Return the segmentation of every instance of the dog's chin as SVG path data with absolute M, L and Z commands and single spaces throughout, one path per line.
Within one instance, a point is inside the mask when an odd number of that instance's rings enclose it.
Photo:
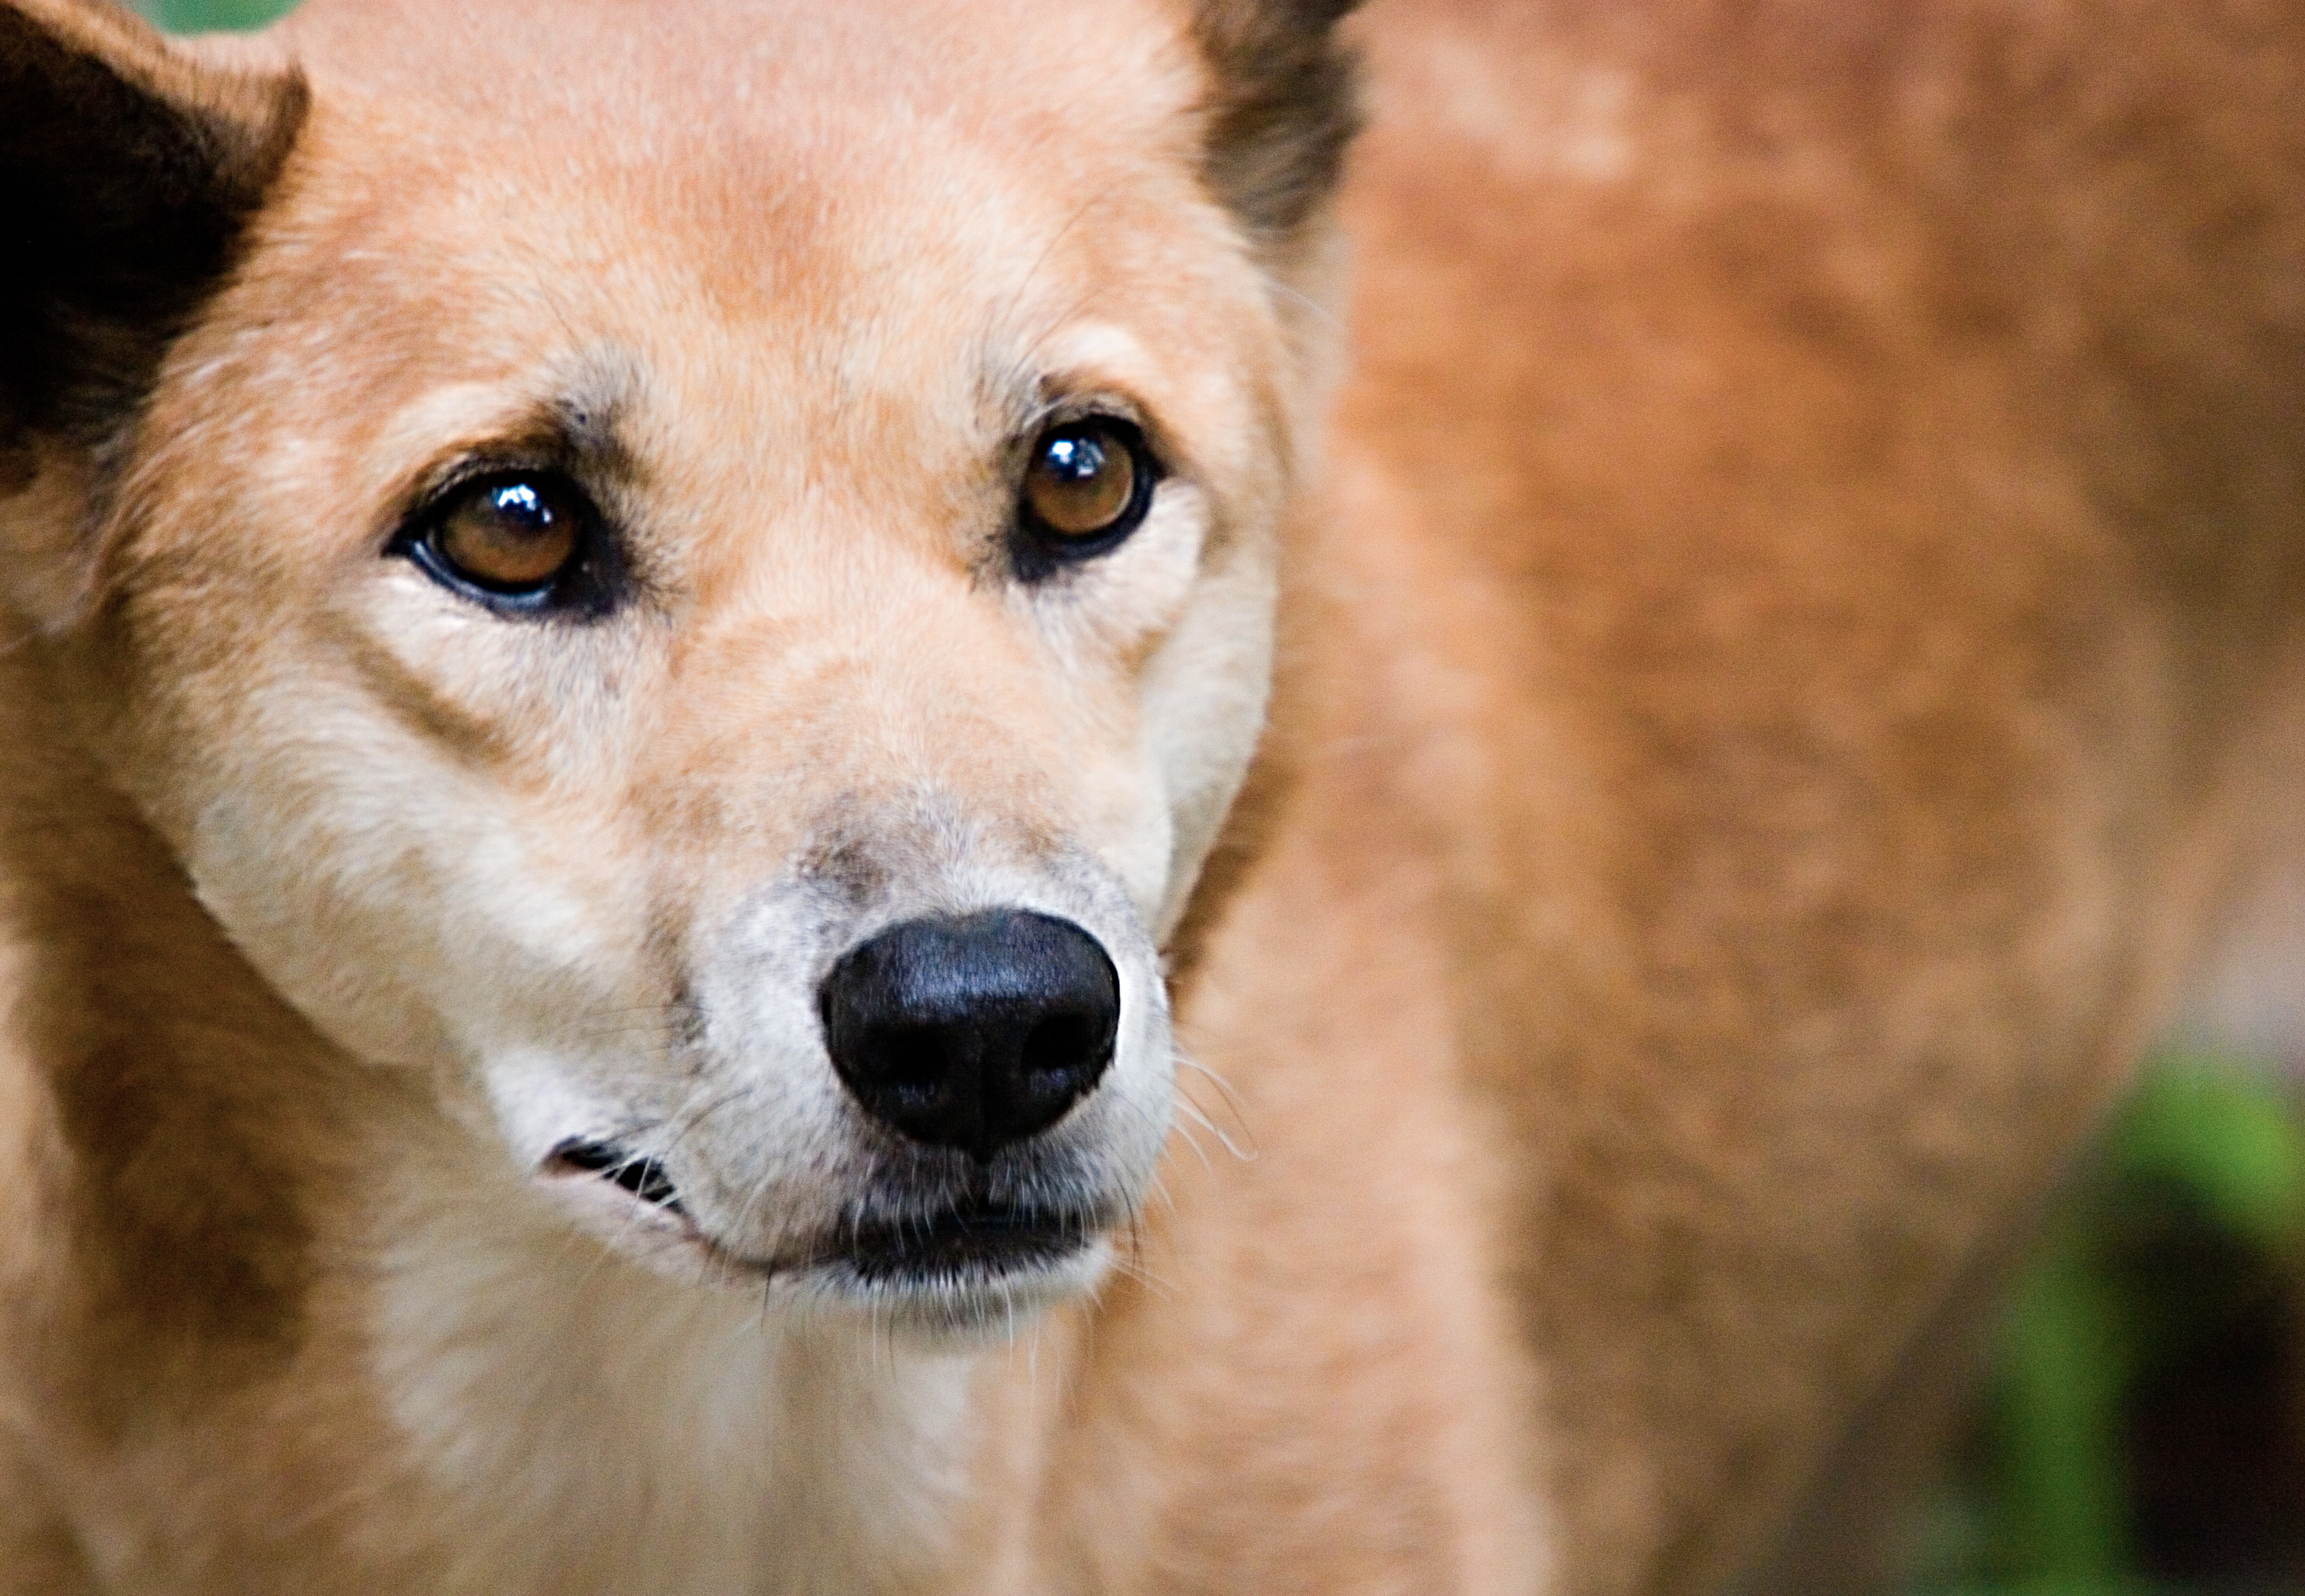
M 643 1183 L 564 1167 L 543 1176 L 541 1183 L 562 1212 L 615 1252 L 685 1285 L 766 1295 L 767 1305 L 816 1319 L 852 1315 L 878 1333 L 909 1333 L 939 1339 L 1005 1334 L 1025 1317 L 1093 1292 L 1113 1264 L 1112 1222 L 1097 1215 L 970 1201 L 838 1227 L 836 1232 L 765 1257 L 753 1256 L 712 1236 L 668 1193 L 652 1192 Z

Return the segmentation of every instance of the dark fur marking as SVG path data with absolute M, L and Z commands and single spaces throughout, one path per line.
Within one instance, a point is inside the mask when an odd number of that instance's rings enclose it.
M 845 907 L 862 908 L 887 891 L 894 872 L 889 861 L 875 850 L 873 838 L 855 829 L 850 811 L 854 801 L 845 800 L 836 805 L 832 818 L 821 829 L 819 841 L 798 861 L 797 872 L 803 880 L 829 891 Z
M 171 103 L 71 39 L 58 37 L 13 8 L 0 4 L 0 193 L 8 236 L 0 252 L 0 442 L 42 431 L 94 445 L 114 433 L 147 392 L 166 349 L 233 268 L 245 226 L 279 170 L 303 118 L 307 95 L 300 77 L 241 96 L 252 117 Z M 219 86 L 257 88 L 219 77 Z
M 301 1327 L 301 1302 L 309 1277 L 308 1233 L 288 1182 L 256 1152 L 261 1139 L 237 1118 L 257 1116 L 253 1106 L 215 1102 L 192 1085 L 166 1040 L 106 1040 L 55 1074 L 55 1094 L 64 1134 L 76 1156 L 87 1219 L 81 1239 L 90 1261 L 101 1261 L 109 1314 L 174 1343 L 231 1343 L 286 1350 Z
M 1261 242 L 1285 241 L 1337 184 L 1348 145 L 1359 125 L 1357 56 L 1337 38 L 1335 26 L 1359 0 L 1204 0 L 1195 21 L 1195 35 L 1217 82 L 1209 105 L 1204 171 L 1211 188 Z

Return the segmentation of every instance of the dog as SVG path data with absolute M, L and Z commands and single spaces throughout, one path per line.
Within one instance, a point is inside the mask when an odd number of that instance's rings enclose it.
M 1886 1493 L 2023 1218 L 2210 955 L 2235 893 L 2270 867 L 2294 780 L 2305 514 L 2305 14 L 2278 4 L 1510 4 L 1505 1 L 870 0 L 316 0 L 264 35 L 172 42 L 95 0 L 0 2 L 0 587 L 11 628 L 0 665 L 0 1590 L 13 1592 L 1711 1592 L 1861 1589 Z

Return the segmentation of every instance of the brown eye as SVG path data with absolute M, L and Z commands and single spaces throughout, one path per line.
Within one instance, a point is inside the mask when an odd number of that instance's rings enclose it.
M 1022 489 L 1022 519 L 1027 530 L 1059 557 L 1100 552 L 1135 529 L 1149 506 L 1152 471 L 1138 429 L 1116 417 L 1095 417 L 1048 429 L 1034 443 Z
M 573 486 L 546 474 L 489 478 L 460 490 L 438 514 L 424 541 L 432 555 L 455 576 L 480 588 L 506 595 L 541 590 L 553 583 L 578 554 L 588 506 Z

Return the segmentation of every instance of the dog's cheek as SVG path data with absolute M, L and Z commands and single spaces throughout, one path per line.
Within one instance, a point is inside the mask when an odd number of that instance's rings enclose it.
M 1140 682 L 1142 755 L 1153 785 L 1166 798 L 1170 840 L 1155 908 L 1147 915 L 1156 938 L 1164 946 L 1184 912 L 1195 883 L 1248 771 L 1265 720 L 1272 667 L 1276 579 L 1272 552 L 1263 544 L 1244 540 L 1231 545 L 1202 579 L 1199 590 L 1179 623 L 1147 662 Z
M 412 932 L 425 913 L 390 863 L 396 839 L 372 831 L 346 852 L 340 828 L 327 825 L 274 794 L 225 791 L 203 803 L 183 851 L 195 894 L 267 981 L 335 1042 L 372 1063 L 416 1065 L 440 1057 L 451 1045 L 441 1017 L 411 979 Z M 309 862 L 303 869 L 283 868 L 290 857 Z M 344 958 L 344 948 L 361 948 L 364 957 Z M 418 968 L 442 964 L 437 955 L 423 959 Z
M 1067 793 L 1071 832 L 1124 882 L 1144 925 L 1162 930 L 1174 917 L 1242 777 L 1262 720 L 1270 664 L 1273 587 L 1270 553 L 1261 539 L 1236 534 L 1212 543 L 1211 496 L 1192 484 L 1164 487 L 1162 501 L 1138 536 L 1110 561 L 1087 567 L 1047 598 L 1032 600 L 1026 613 L 1046 644 L 1044 692 L 1065 734 L 1064 754 L 1050 774 Z
M 202 901 L 273 986 L 340 1045 L 374 1063 L 420 1065 L 481 1058 L 509 1040 L 554 1036 L 600 1006 L 614 1006 L 638 960 L 626 928 L 643 921 L 629 905 L 600 901 L 625 850 L 619 839 L 566 814 L 540 815 L 424 742 L 379 722 L 349 691 L 292 690 L 277 682 L 251 696 L 269 702 L 230 729 L 204 732 L 201 746 L 230 751 L 199 771 L 173 767 L 173 836 Z

